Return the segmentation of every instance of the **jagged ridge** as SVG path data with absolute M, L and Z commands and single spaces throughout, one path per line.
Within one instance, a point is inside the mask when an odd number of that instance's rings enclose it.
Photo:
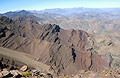
M 66 30 L 62 29 L 57 25 L 53 24 L 47 24 L 41 25 L 33 21 L 22 22 L 22 21 L 20 22 L 13 22 L 10 24 L 6 26 L 6 24 L 4 25 L 1 24 L 1 26 L 5 27 L 9 28 L 8 29 L 3 37 L 0 38 L 0 45 L 3 47 L 28 53 L 36 57 L 36 60 L 44 63 L 51 66 L 51 69 L 54 70 L 55 73 L 60 74 L 60 73 L 73 74 L 77 73 L 80 70 L 88 70 L 99 71 L 105 69 L 103 68 L 107 66 L 107 63 L 102 59 L 100 55 L 94 54 L 93 53 L 91 58 L 91 52 L 87 52 L 87 49 L 89 46 L 87 39 L 88 41 L 89 34 L 81 30 Z M 2 29 L 1 29 L 2 31 L 4 30 Z M 2 32 L 0 32 L 0 33 L 4 33 Z M 2 22 L 4 22 L 3 20 Z

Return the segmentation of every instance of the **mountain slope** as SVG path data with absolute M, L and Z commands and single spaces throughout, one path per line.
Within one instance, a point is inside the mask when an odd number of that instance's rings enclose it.
M 43 72 L 49 72 L 49 66 L 48 66 L 36 61 L 35 60 L 31 55 L 16 51 L 15 51 L 8 49 L 0 47 L 0 58 L 3 58 L 3 60 L 7 59 L 12 60 L 19 66 L 26 65 L 30 68 L 34 68 Z M 22 58 L 21 59 L 21 57 L 22 57 Z
M 53 24 L 47 24 L 41 25 L 35 22 L 28 21 L 26 22 L 15 22 L 13 21 L 12 23 L 8 24 L 1 25 L 1 34 L 4 34 L 4 36 L 1 36 L 0 40 L 0 44 L 2 48 L 3 47 L 11 49 L 18 51 L 21 51 L 30 54 L 36 58 L 36 60 L 41 62 L 50 66 L 51 70 L 53 70 L 55 74 L 60 74 L 62 73 L 72 75 L 70 74 L 75 74 L 80 70 L 85 70 L 100 71 L 104 69 L 108 66 L 107 64 L 101 56 L 93 53 L 89 51 L 87 52 L 88 47 L 89 49 L 89 43 L 88 41 L 89 37 L 93 37 L 88 34 L 88 33 L 81 30 L 66 30 L 62 29 L 57 25 Z M 1 22 L 5 22 L 3 21 L 1 20 Z M 3 18 L 2 16 L 1 18 Z

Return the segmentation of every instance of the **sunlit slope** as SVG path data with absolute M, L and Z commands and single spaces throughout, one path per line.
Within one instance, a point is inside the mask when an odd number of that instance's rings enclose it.
M 49 72 L 49 66 L 48 66 L 36 61 L 35 60 L 33 57 L 28 54 L 22 53 L 24 52 L 19 52 L 8 49 L 0 47 L 0 59 L 1 57 L 11 59 L 18 62 L 22 64 L 24 64 L 28 65 L 28 67 L 34 68 L 41 71 L 45 72 Z

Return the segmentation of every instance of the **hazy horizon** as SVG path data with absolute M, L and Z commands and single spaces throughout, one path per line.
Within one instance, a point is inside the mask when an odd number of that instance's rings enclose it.
M 88 8 L 120 8 L 120 0 L 0 0 L 1 1 L 0 4 L 2 7 L 0 7 L 0 13 L 3 13 L 11 11 L 24 10 L 38 10 L 36 11 L 47 9 L 62 8 L 60 9 L 67 8 L 77 8 L 81 7 Z

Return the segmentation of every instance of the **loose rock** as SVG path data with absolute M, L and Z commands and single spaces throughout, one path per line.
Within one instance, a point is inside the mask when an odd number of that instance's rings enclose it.
M 22 71 L 26 71 L 28 68 L 25 64 L 20 70 Z

